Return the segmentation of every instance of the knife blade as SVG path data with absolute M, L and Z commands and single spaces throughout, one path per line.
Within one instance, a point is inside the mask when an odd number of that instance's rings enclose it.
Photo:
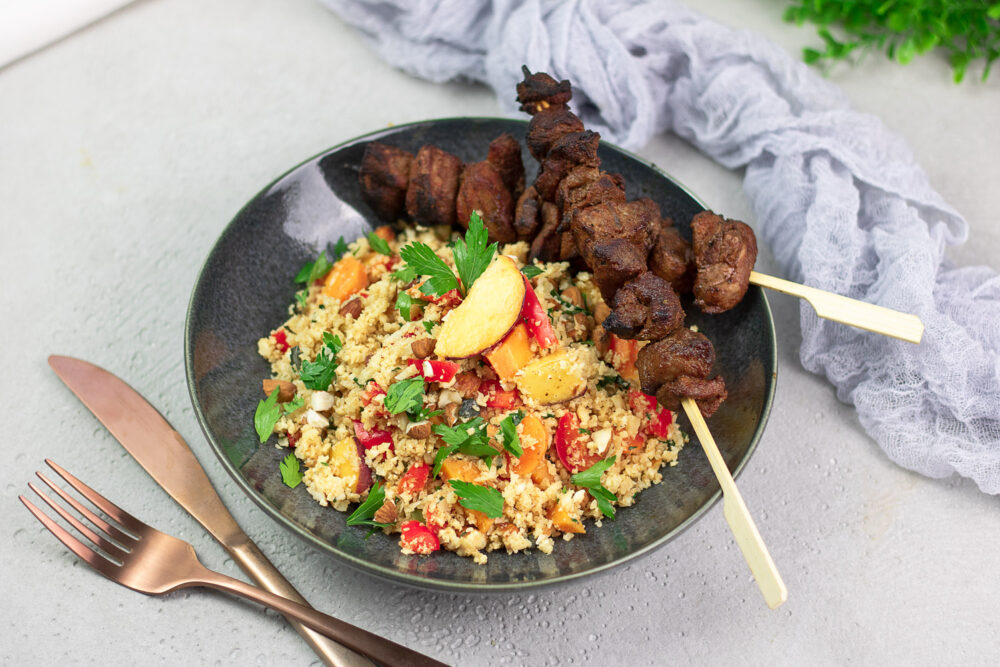
M 309 604 L 281 574 L 242 530 L 222 502 L 198 460 L 180 435 L 152 405 L 129 385 L 109 371 L 84 360 L 52 354 L 47 361 L 56 374 L 158 484 L 223 546 L 246 573 L 262 588 L 305 605 Z M 289 618 L 290 623 L 324 662 L 337 667 L 367 667 L 373 664 L 364 657 Z

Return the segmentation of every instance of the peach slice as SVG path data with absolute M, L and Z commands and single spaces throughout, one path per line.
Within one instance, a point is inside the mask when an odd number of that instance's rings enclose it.
M 524 280 L 514 260 L 506 256 L 498 256 L 474 283 L 463 302 L 449 313 L 438 335 L 435 353 L 438 357 L 455 358 L 466 358 L 482 352 L 500 342 L 519 321 L 525 295 Z
M 351 492 L 363 493 L 370 488 L 372 480 L 371 472 L 364 459 L 364 449 L 352 438 L 344 438 L 335 444 L 331 452 L 329 465 L 333 473 L 346 481 Z
M 568 349 L 563 349 L 528 363 L 515 378 L 515 383 L 522 394 L 540 404 L 553 404 L 567 401 L 584 393 L 587 385 L 584 365 L 578 356 Z

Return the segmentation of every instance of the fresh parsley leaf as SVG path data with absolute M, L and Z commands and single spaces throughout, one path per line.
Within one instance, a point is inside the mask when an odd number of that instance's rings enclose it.
M 373 231 L 368 233 L 367 238 L 372 249 L 379 253 L 387 256 L 391 256 L 392 252 L 387 242 L 379 236 Z
M 498 244 L 495 242 L 487 246 L 488 235 L 483 220 L 474 210 L 470 217 L 469 226 L 464 239 L 460 239 L 455 242 L 453 248 L 454 259 L 461 283 L 462 295 L 466 295 L 477 278 L 485 271 L 497 250 Z
M 479 511 L 491 518 L 498 518 L 502 516 L 503 506 L 503 495 L 495 489 L 458 480 L 449 480 L 449 483 L 459 498 L 459 504 L 467 509 Z
M 295 488 L 302 482 L 302 475 L 300 471 L 300 465 L 298 460 L 293 453 L 289 453 L 279 464 L 279 468 L 284 484 L 290 488 Z
M 329 388 L 334 376 L 338 364 L 335 359 L 336 355 L 343 346 L 339 338 L 324 331 L 323 335 L 324 345 L 314 361 L 302 360 L 300 378 L 307 388 L 324 391 Z
M 506 416 L 500 423 L 500 430 L 502 437 L 502 443 L 505 449 L 513 455 L 520 458 L 523 454 L 523 450 L 520 444 L 516 428 L 518 423 L 523 419 L 523 413 L 520 411 Z
M 433 328 L 435 324 L 434 322 L 425 320 L 422 323 L 425 329 L 428 334 L 431 334 Z
M 350 526 L 365 525 L 380 528 L 390 527 L 391 525 L 373 521 L 374 514 L 383 506 L 385 499 L 385 490 L 383 485 L 376 483 L 369 491 L 367 498 L 363 501 L 347 519 L 346 523 Z
M 544 272 L 539 266 L 533 265 L 527 265 L 521 268 L 521 273 L 530 279 L 537 276 Z
M 333 251 L 333 257 L 338 259 L 348 252 L 348 245 L 344 240 L 343 236 L 340 236 L 334 246 Z
M 439 474 L 444 460 L 458 449 L 459 444 L 449 444 L 439 448 L 435 456 L 432 472 L 432 476 L 435 477 Z
M 614 464 L 617 457 L 614 456 L 597 462 L 587 469 L 571 476 L 571 483 L 586 488 L 600 485 L 602 474 Z
M 417 271 L 411 266 L 405 264 L 402 268 L 389 274 L 394 279 L 406 284 L 414 280 L 417 276 Z
M 588 429 L 582 427 L 577 429 L 579 434 L 588 434 L 588 435 L 592 432 Z
M 365 389 L 367 385 L 367 383 L 371 381 L 371 380 L 366 381 L 362 381 L 360 380 L 356 377 L 351 377 L 352 381 L 360 388 Z
M 611 387 L 623 390 L 628 389 L 630 386 L 629 382 L 619 374 L 603 376 L 597 383 L 597 388 L 604 388 Z
M 425 294 L 442 295 L 453 289 L 457 289 L 459 285 L 454 273 L 441 258 L 437 256 L 431 248 L 424 243 L 414 242 L 403 247 L 400 251 L 400 256 L 407 264 L 407 268 L 412 268 L 414 276 L 419 275 L 430 277 L 420 286 L 420 291 Z
M 282 409 L 285 414 L 289 414 L 300 408 L 304 406 L 304 397 L 298 394 L 292 401 L 282 404 Z
M 296 301 L 298 302 L 300 308 L 305 308 L 307 304 L 308 296 L 308 290 L 304 289 L 297 292 L 295 294 Z
M 415 306 L 421 306 L 426 303 L 424 300 L 416 299 L 412 298 L 406 291 L 400 291 L 397 296 L 395 307 L 399 310 L 401 315 L 405 321 L 411 321 L 412 308 Z
M 400 381 L 389 386 L 384 401 L 385 408 L 392 414 L 397 414 L 421 408 L 424 394 L 424 382 L 422 377 L 416 377 Z
M 501 452 L 489 445 L 489 437 L 486 432 L 486 424 L 481 417 L 476 417 L 452 427 L 442 424 L 437 424 L 432 428 L 433 432 L 439 436 L 449 445 L 454 447 L 445 456 L 456 450 L 464 454 L 485 459 L 488 465 L 492 466 L 493 457 L 499 455 Z
M 547 413 L 543 415 L 543 418 L 548 419 L 554 419 L 555 417 L 556 416 L 552 413 Z
M 617 457 L 613 456 L 596 463 L 587 469 L 571 476 L 570 480 L 573 484 L 587 489 L 590 494 L 596 501 L 600 510 L 607 518 L 615 519 L 615 511 L 611 503 L 616 501 L 616 496 L 602 485 L 601 478 L 604 472 L 614 464 Z
M 293 280 L 298 283 L 304 283 L 308 286 L 328 273 L 333 266 L 327 259 L 325 250 L 312 262 L 307 262 L 300 270 Z
M 277 404 L 277 399 L 280 389 L 276 387 L 269 395 L 266 400 L 262 400 L 259 402 L 255 412 L 254 421 L 255 428 L 260 440 L 260 443 L 264 443 L 272 433 L 274 426 L 280 417 L 281 411 Z

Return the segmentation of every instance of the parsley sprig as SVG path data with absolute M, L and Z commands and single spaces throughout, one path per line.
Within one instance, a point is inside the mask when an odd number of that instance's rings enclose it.
M 415 377 L 397 382 L 389 386 L 384 401 L 385 408 L 392 414 L 421 410 L 424 393 L 424 382 L 422 377 Z
M 314 361 L 302 360 L 300 377 L 303 383 L 309 389 L 325 391 L 329 388 L 334 377 L 337 366 L 336 357 L 342 347 L 342 343 L 338 337 L 324 331 L 323 336 L 324 344 Z
M 392 525 L 374 521 L 374 515 L 383 505 L 385 501 L 385 487 L 379 483 L 376 483 L 369 491 L 368 497 L 359 505 L 351 515 L 349 515 L 346 522 L 348 526 L 352 526 L 363 525 L 375 528 L 388 528 Z
M 500 427 L 501 443 L 506 450 L 516 457 L 521 457 L 523 454 L 523 450 L 520 444 L 516 428 L 524 416 L 524 412 L 519 410 L 506 416 L 500 423 Z
M 301 483 L 303 476 L 300 470 L 300 464 L 294 453 L 289 453 L 279 464 L 279 468 L 284 484 L 290 488 L 295 488 Z
M 498 243 L 487 245 L 488 233 L 481 217 L 474 210 L 471 215 L 467 232 L 464 239 L 456 240 L 453 246 L 453 253 L 455 264 L 460 278 L 463 297 L 467 293 L 477 278 L 485 271 L 497 250 Z
M 459 504 L 467 509 L 479 511 L 491 518 L 498 518 L 502 515 L 503 505 L 503 495 L 495 489 L 458 480 L 449 480 L 449 484 L 454 490 L 459 499 Z
M 1000 55 L 1000 4 L 993 0 L 855 0 L 849 3 L 830 0 L 793 0 L 785 11 L 784 20 L 802 25 L 806 20 L 819 26 L 817 31 L 824 43 L 824 49 L 804 48 L 803 55 L 804 61 L 811 64 L 849 59 L 856 52 L 885 51 L 887 57 L 904 65 L 918 55 L 935 49 L 946 52 L 952 66 L 954 82 L 962 82 L 970 62 L 985 60 L 982 76 L 984 81 L 988 78 L 991 65 Z M 842 37 L 838 39 L 830 32 L 830 28 L 839 29 Z
M 272 433 L 275 425 L 282 414 L 288 414 L 296 410 L 304 405 L 304 397 L 296 396 L 292 401 L 282 404 L 278 404 L 277 399 L 280 389 L 276 387 L 265 400 L 259 402 L 255 412 L 254 421 L 255 428 L 261 443 L 265 442 Z
M 376 252 L 383 255 L 391 256 L 392 252 L 388 244 L 388 242 L 380 237 L 373 231 L 368 233 L 367 238 L 372 249 Z
M 596 463 L 587 469 L 571 476 L 571 483 L 587 489 L 591 496 L 596 500 L 598 507 L 607 518 L 615 519 L 615 510 L 611 503 L 617 500 L 616 496 L 602 485 L 601 478 L 604 472 L 614 464 L 617 457 L 613 456 Z
M 493 457 L 501 453 L 489 444 L 489 437 L 486 432 L 486 424 L 481 417 L 476 417 L 467 421 L 451 427 L 443 424 L 434 425 L 432 431 L 440 437 L 446 444 L 439 449 L 435 457 L 432 475 L 437 476 L 445 459 L 454 452 L 482 458 L 486 461 L 488 466 L 492 466 Z
M 428 245 L 420 242 L 413 242 L 400 249 L 400 255 L 406 264 L 403 268 L 393 273 L 394 278 L 407 283 L 418 276 L 427 276 L 427 280 L 420 286 L 420 293 L 432 295 L 442 295 L 454 289 L 458 289 L 464 298 L 475 281 L 486 269 L 497 250 L 497 243 L 487 245 L 488 233 L 480 216 L 474 212 L 470 218 L 470 223 L 464 239 L 459 239 L 452 244 L 453 254 L 458 276 L 451 269 Z

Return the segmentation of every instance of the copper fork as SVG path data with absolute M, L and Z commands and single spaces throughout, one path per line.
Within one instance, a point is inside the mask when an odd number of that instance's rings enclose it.
M 313 629 L 383 664 L 441 666 L 440 662 L 383 638 L 317 611 L 206 568 L 200 563 L 191 544 L 152 528 L 121 509 L 52 461 L 46 458 L 46 463 L 69 485 L 112 520 L 107 521 L 89 509 L 41 473 L 35 473 L 56 494 L 101 532 L 94 531 L 31 482 L 27 485 L 72 527 L 99 548 L 87 546 L 22 495 L 18 498 L 37 519 L 71 551 L 102 575 L 133 590 L 152 595 L 160 595 L 184 588 L 200 586 L 228 592 L 255 601 L 296 619 Z

